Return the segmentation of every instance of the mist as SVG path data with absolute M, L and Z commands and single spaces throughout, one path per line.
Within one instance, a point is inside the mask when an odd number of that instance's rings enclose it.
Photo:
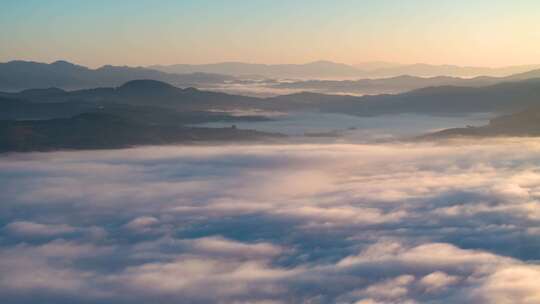
M 250 129 L 265 132 L 270 132 L 284 134 L 290 136 L 289 142 L 313 142 L 315 139 L 345 143 L 367 143 L 379 141 L 407 140 L 419 135 L 459 126 L 480 126 L 486 124 L 494 114 L 484 113 L 459 116 L 445 116 L 412 114 L 384 115 L 372 117 L 360 117 L 346 114 L 309 112 L 303 113 L 267 113 L 272 119 L 265 122 L 251 122 L 247 121 L 241 122 L 235 122 L 235 126 L 244 129 Z M 231 122 L 213 122 L 193 125 L 216 128 L 231 126 Z
M 0 292 L 8 303 L 31 303 L 36 298 L 53 303 L 209 303 L 535 303 L 539 301 L 540 210 L 538 203 L 540 192 L 540 143 L 535 139 L 502 138 L 486 140 L 440 142 L 367 144 L 353 143 L 142 147 L 116 150 L 11 154 L 0 156 Z

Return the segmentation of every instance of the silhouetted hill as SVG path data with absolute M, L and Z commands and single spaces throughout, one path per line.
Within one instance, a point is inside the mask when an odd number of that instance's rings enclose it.
M 134 98 L 138 99 L 145 98 L 151 98 L 155 99 L 166 98 L 174 98 L 176 95 L 185 93 L 185 91 L 166 83 L 154 80 L 134 80 L 126 83 L 120 86 L 116 89 L 112 95 L 117 95 L 114 97 L 119 98 L 119 97 L 128 98 Z
M 144 105 L 170 108 L 181 111 L 192 111 L 223 110 L 255 108 L 263 100 L 250 97 L 230 95 L 223 93 L 198 90 L 194 88 L 181 89 L 165 83 L 153 80 L 134 80 L 115 88 L 100 88 L 69 91 L 64 91 L 56 89 L 50 89 L 28 90 L 16 93 L 0 93 L 0 96 L 13 99 L 23 99 L 35 103 L 91 102 L 103 105 L 110 103 L 116 103 L 132 105 Z
M 508 113 L 521 110 L 539 103 L 540 101 L 537 97 L 540 93 L 540 79 L 504 83 L 482 87 L 465 87 L 447 86 L 423 88 L 406 93 L 394 95 L 386 95 L 364 96 L 360 97 L 302 93 L 271 98 L 276 109 L 283 110 L 290 108 L 298 109 L 305 108 L 326 112 L 346 113 L 363 116 L 373 116 L 377 115 L 409 113 L 447 115 L 459 115 L 471 113 L 484 113 L 488 112 L 499 113 Z
M 0 152 L 25 151 L 45 151 L 63 149 L 103 149 L 127 147 L 137 145 L 153 145 L 215 141 L 236 141 L 259 140 L 282 137 L 281 135 L 260 132 L 249 130 L 239 130 L 235 128 L 198 128 L 167 124 L 150 124 L 132 120 L 113 115 L 100 113 L 84 113 L 71 118 L 65 118 L 46 120 L 22 121 L 0 121 Z
M 64 117 L 68 117 L 89 111 L 94 111 L 100 108 L 99 104 L 88 102 L 68 102 L 46 103 L 34 103 L 24 99 L 10 98 L 0 97 L 0 120 L 36 120 L 56 118 Z
M 509 76 L 504 78 L 504 79 L 508 81 L 512 80 L 515 81 L 531 79 L 536 78 L 540 78 L 540 69 L 534 69 L 536 70 L 531 70 L 526 72 L 515 74 Z
M 433 133 L 420 137 L 422 139 L 435 139 L 459 137 L 482 137 L 505 136 L 540 136 L 540 106 L 536 105 L 527 109 L 513 114 L 500 116 L 491 120 L 488 125 L 479 127 L 454 128 L 448 129 Z
M 0 63 L 0 90 L 9 91 L 17 91 L 32 88 L 45 88 L 54 87 L 71 90 L 75 89 L 92 88 L 104 86 L 117 86 L 131 80 L 142 79 L 150 79 L 162 81 L 179 86 L 195 86 L 203 84 L 220 84 L 234 79 L 234 77 L 224 75 L 201 73 L 195 73 L 179 75 L 166 73 L 141 67 L 120 67 L 107 65 L 97 69 L 93 69 L 63 61 L 57 61 L 50 64 L 26 61 L 11 61 L 4 63 Z
M 444 76 L 428 77 L 420 77 L 407 75 L 403 75 L 395 77 L 352 80 L 311 80 L 288 82 L 277 82 L 269 86 L 282 89 L 307 90 L 315 92 L 332 94 L 332 93 L 369 95 L 378 94 L 395 94 L 428 87 L 445 86 L 480 87 L 506 82 L 513 82 L 537 78 L 540 78 L 540 69 L 503 77 L 496 77 L 482 76 L 471 78 L 464 78 Z
M 136 145 L 185 143 L 208 141 L 234 141 L 257 140 L 280 137 L 280 135 L 233 128 L 201 128 L 189 127 L 193 124 L 209 122 L 231 122 L 231 126 L 236 121 L 257 121 L 269 119 L 258 116 L 236 116 L 226 113 L 214 112 L 220 105 L 225 108 L 239 105 L 246 107 L 252 99 L 196 90 L 191 88 L 181 89 L 165 83 L 153 80 L 134 80 L 115 88 L 102 88 L 74 91 L 66 91 L 54 88 L 25 90 L 18 93 L 0 93 L 0 152 L 17 151 L 43 151 L 61 149 L 94 149 L 126 147 Z M 195 111 L 200 109 L 209 111 Z
M 101 88 L 75 91 L 47 90 L 34 90 L 17 93 L 0 93 L 0 97 L 23 100 L 33 103 L 65 103 L 86 105 L 91 104 L 102 108 L 112 104 L 122 104 L 134 106 L 146 106 L 172 109 L 176 111 L 253 110 L 292 111 L 315 111 L 341 113 L 363 116 L 409 113 L 447 115 L 458 115 L 487 112 L 500 113 L 511 113 L 538 104 L 540 93 L 540 79 L 523 81 L 503 83 L 484 87 L 467 87 L 445 86 L 424 88 L 401 94 L 366 96 L 359 97 L 343 95 L 330 95 L 311 93 L 300 93 L 264 99 L 204 91 L 191 88 L 183 89 L 155 81 L 143 80 L 133 81 L 116 88 Z
M 120 91 L 134 91 L 138 93 L 146 91 L 156 92 L 157 91 L 173 90 L 176 88 L 169 84 L 160 81 L 144 79 L 137 79 L 139 80 L 134 80 L 127 82 L 117 88 Z

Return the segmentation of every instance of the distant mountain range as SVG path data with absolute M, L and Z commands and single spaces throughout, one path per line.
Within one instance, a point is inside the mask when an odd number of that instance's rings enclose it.
M 274 138 L 280 135 L 245 131 L 234 128 L 216 129 L 192 128 L 191 124 L 221 121 L 233 122 L 246 120 L 255 121 L 269 119 L 261 116 L 235 116 L 224 111 L 247 111 L 314 112 L 339 113 L 362 116 L 370 116 L 411 113 L 431 115 L 466 115 L 474 113 L 508 114 L 540 107 L 540 79 L 531 79 L 479 87 L 468 87 L 446 86 L 424 88 L 401 94 L 391 95 L 361 96 L 329 95 L 313 93 L 301 93 L 268 98 L 257 98 L 205 91 L 192 88 L 182 89 L 163 82 L 152 80 L 134 80 L 117 87 L 67 91 L 55 88 L 26 90 L 14 93 L 0 91 L 0 151 L 24 151 L 72 148 L 110 148 L 144 144 L 156 144 L 216 140 L 236 140 Z M 531 109 L 518 114 L 495 120 L 487 128 L 446 131 L 453 134 L 476 132 L 486 134 L 521 134 L 530 128 L 536 127 L 537 116 Z M 519 124 L 531 122 L 523 127 Z
M 352 94 L 363 95 L 386 94 L 395 94 L 422 88 L 436 86 L 452 85 L 457 86 L 483 86 L 492 84 L 502 81 L 498 78 L 485 76 L 469 79 L 445 76 L 430 77 L 428 78 L 405 75 L 388 78 L 349 80 L 311 80 L 288 82 L 281 82 L 273 84 L 272 87 L 282 89 L 299 90 L 322 93 L 335 94 Z
M 155 70 L 149 68 L 108 66 L 93 69 L 63 61 L 57 61 L 50 64 L 24 61 L 13 61 L 0 64 L 0 91 L 18 91 L 28 89 L 59 88 L 65 90 L 76 90 L 103 87 L 117 87 L 131 80 L 148 79 L 165 82 L 178 87 L 193 87 L 258 96 L 267 91 L 269 96 L 301 91 L 308 91 L 320 93 L 361 95 L 370 94 L 395 94 L 426 87 L 451 85 L 476 87 L 489 85 L 501 82 L 527 79 L 540 77 L 540 69 L 523 72 L 504 77 L 482 76 L 468 79 L 448 76 L 426 77 L 413 76 L 414 70 L 423 65 L 416 65 L 413 70 L 404 69 L 404 66 L 381 63 L 367 63 L 361 66 L 382 69 L 399 69 L 400 77 L 366 79 L 365 74 L 356 67 L 324 61 L 300 65 L 267 65 L 236 63 L 228 63 L 204 65 L 179 65 L 167 67 L 154 67 L 168 71 L 166 72 Z M 364 74 L 364 79 L 348 80 L 325 80 L 323 79 L 340 76 L 345 77 L 357 77 Z M 305 80 L 291 80 L 284 82 L 277 79 L 285 75 L 296 79 L 306 77 L 311 79 Z M 523 70 L 525 67 L 506 68 L 506 72 Z M 451 75 L 449 66 L 444 66 Z M 258 76 L 252 74 L 263 74 L 266 76 Z
M 371 78 L 394 77 L 404 75 L 423 77 L 443 76 L 464 77 L 484 76 L 501 77 L 524 72 L 540 68 L 540 64 L 534 65 L 511 66 L 499 68 L 475 67 L 447 65 L 413 64 L 398 64 L 381 62 L 365 63 L 357 65 L 350 65 L 328 61 L 318 61 L 304 64 L 277 64 L 273 65 L 236 62 L 229 62 L 197 65 L 181 64 L 163 66 L 158 64 L 148 68 L 170 73 L 192 73 L 197 72 L 226 74 L 235 76 L 256 75 L 269 78 L 295 78 L 314 79 L 337 78 Z
M 55 88 L 27 90 L 15 93 L 0 93 L 0 152 L 19 151 L 44 151 L 60 149 L 94 149 L 127 147 L 137 145 L 188 143 L 214 141 L 227 141 L 264 140 L 282 137 L 281 135 L 247 130 L 239 130 L 234 127 L 235 121 L 265 121 L 267 117 L 248 115 L 238 116 L 214 110 L 219 107 L 226 108 L 246 107 L 253 100 L 249 97 L 233 96 L 221 93 L 199 91 L 191 88 L 185 89 L 177 88 L 166 83 L 153 80 L 134 80 L 115 88 L 101 88 L 85 90 L 67 91 Z M 209 122 L 231 122 L 231 128 L 207 128 L 195 127 L 191 125 Z
M 104 107 L 110 104 L 122 104 L 134 106 L 150 106 L 174 109 L 178 111 L 192 111 L 225 110 L 255 107 L 261 100 L 256 98 L 231 95 L 217 92 L 203 91 L 193 88 L 182 89 L 161 81 L 151 80 L 132 80 L 118 87 L 112 87 L 67 91 L 56 88 L 24 90 L 16 93 L 0 92 L 0 98 L 23 100 L 36 104 L 44 103 L 57 104 L 85 105 L 89 104 Z
M 411 113 L 437 115 L 461 115 L 473 113 L 509 113 L 521 110 L 540 103 L 540 78 L 513 82 L 508 82 L 482 87 L 469 87 L 449 86 L 429 87 L 394 95 L 379 95 L 355 97 L 351 96 L 330 95 L 310 93 L 301 93 L 277 97 L 273 98 L 275 108 L 284 110 L 292 108 L 326 112 L 343 113 L 362 116 L 373 116 L 391 114 Z
M 422 88 L 438 86 L 457 86 L 478 87 L 490 85 L 498 83 L 523 80 L 535 78 L 540 78 L 540 69 L 535 70 L 503 77 L 498 77 L 482 76 L 471 78 L 464 78 L 444 76 L 428 77 L 421 77 L 406 75 L 388 78 L 365 79 L 355 80 L 314 80 L 283 82 L 279 82 L 269 85 L 274 88 L 309 91 L 314 92 L 336 94 L 356 94 L 360 95 L 373 94 L 396 94 Z
M 249 111 L 255 110 L 288 112 L 293 111 L 314 111 L 336 113 L 343 113 L 362 116 L 408 113 L 454 115 L 485 112 L 496 113 L 511 113 L 540 103 L 540 79 L 532 79 L 478 87 L 468 87 L 448 86 L 430 87 L 394 95 L 353 96 L 310 93 L 300 93 L 267 98 L 258 98 L 206 91 L 191 88 L 181 89 L 163 82 L 151 80 L 135 80 L 115 88 L 100 88 L 84 90 L 68 91 L 57 89 L 41 89 L 27 90 L 16 93 L 0 93 L 0 98 L 5 99 L 0 104 L 0 113 L 5 116 L 14 111 L 23 113 L 27 110 L 16 110 L 24 106 L 40 108 L 50 108 L 39 104 L 47 103 L 69 113 L 80 108 L 85 111 L 87 107 L 100 108 L 108 108 L 112 105 L 116 104 L 165 108 L 177 111 L 230 111 L 234 110 Z
M 178 86 L 187 87 L 219 83 L 223 83 L 234 79 L 234 77 L 225 75 L 204 73 L 196 72 L 182 75 L 172 74 L 140 67 L 114 66 L 107 65 L 96 69 L 92 69 L 64 61 L 57 61 L 50 64 L 26 61 L 11 61 L 4 63 L 0 63 L 0 90 L 9 91 L 17 91 L 32 88 L 46 88 L 55 87 L 69 90 L 102 87 L 118 86 L 130 80 L 145 79 L 150 79 L 162 81 Z
M 352 66 L 344 64 L 327 61 L 318 61 L 304 64 L 277 64 L 273 65 L 265 64 L 257 64 L 238 62 L 229 62 L 210 64 L 193 65 L 187 64 L 179 64 L 166 66 L 160 65 L 149 66 L 149 68 L 170 73 L 192 73 L 196 72 L 213 73 L 221 73 L 236 76 L 257 76 L 269 78 L 322 78 L 345 77 L 357 77 L 362 75 L 362 71 Z
M 540 69 L 540 64 L 511 66 L 495 68 L 487 67 L 464 66 L 450 65 L 435 65 L 418 63 L 416 64 L 396 65 L 384 66 L 371 70 L 367 71 L 365 76 L 370 77 L 392 77 L 402 75 L 407 75 L 423 77 L 443 76 L 464 77 L 489 76 L 496 77 L 502 77 L 525 72 L 536 69 Z

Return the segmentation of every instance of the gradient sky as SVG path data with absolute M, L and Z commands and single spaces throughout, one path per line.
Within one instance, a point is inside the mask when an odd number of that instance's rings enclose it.
M 70 0 L 0 0 L 0 61 L 19 59 L 42 61 L 46 62 L 63 59 L 94 67 L 105 64 L 126 65 L 137 65 L 239 61 L 263 63 L 301 63 L 323 59 L 353 64 L 378 60 L 408 63 L 424 62 L 428 63 L 488 66 L 540 63 L 540 0 L 340 0 L 336 1 L 298 0 L 180 0 L 176 1 L 124 0 L 113 1 L 105 0 L 84 1 Z

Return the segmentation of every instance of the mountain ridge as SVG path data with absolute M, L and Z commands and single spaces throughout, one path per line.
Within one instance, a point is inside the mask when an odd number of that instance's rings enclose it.
M 162 81 L 178 87 L 195 87 L 225 92 L 236 85 L 248 87 L 245 95 L 251 95 L 248 88 L 253 85 L 253 90 L 263 90 L 274 91 L 273 95 L 280 95 L 279 90 L 288 91 L 313 91 L 319 93 L 364 95 L 369 94 L 396 94 L 424 87 L 446 85 L 473 86 L 483 86 L 506 81 L 521 80 L 540 76 L 540 69 L 527 71 L 505 77 L 479 76 L 471 78 L 456 77 L 451 75 L 440 75 L 432 77 L 422 77 L 409 74 L 400 74 L 395 76 L 383 78 L 356 78 L 352 80 L 325 80 L 324 77 L 319 79 L 295 80 L 283 82 L 276 79 L 256 79 L 261 76 L 251 75 L 254 79 L 245 79 L 230 75 L 213 73 L 211 69 L 205 72 L 197 71 L 196 67 L 185 71 L 189 74 L 178 74 L 159 71 L 141 67 L 116 66 L 108 65 L 93 69 L 61 60 L 50 63 L 43 63 L 19 60 L 0 64 L 0 91 L 9 91 L 14 92 L 26 89 L 45 89 L 55 87 L 65 90 L 93 89 L 100 87 L 116 87 L 132 80 L 145 79 Z M 311 75 L 321 75 L 320 70 L 332 74 L 338 73 L 344 69 L 349 76 L 357 72 L 356 68 L 343 64 L 326 61 L 318 61 L 300 65 L 266 65 L 229 62 L 217 65 L 247 65 L 255 69 L 246 71 L 252 74 L 258 73 L 257 69 L 261 67 L 272 70 L 287 69 L 297 76 L 306 72 Z M 238 73 L 233 70 L 225 70 L 220 72 Z
M 26 89 L 45 88 L 56 87 L 68 90 L 73 90 L 84 89 L 107 86 L 118 86 L 128 81 L 139 79 L 152 79 L 166 82 L 179 86 L 192 86 L 200 84 L 217 83 L 222 84 L 235 78 L 227 75 L 205 73 L 177 74 L 167 73 L 142 67 L 134 67 L 105 65 L 99 68 L 93 69 L 61 60 L 50 63 L 44 63 L 29 61 L 16 60 L 4 63 L 0 63 L 0 90 L 7 91 L 18 91 Z
M 154 106 L 168 108 L 178 111 L 221 111 L 252 110 L 288 112 L 293 111 L 318 111 L 332 113 L 342 113 L 360 116 L 371 116 L 406 113 L 451 115 L 483 112 L 504 113 L 520 110 L 540 102 L 535 96 L 540 96 L 540 78 L 505 82 L 478 87 L 456 86 L 447 85 L 422 88 L 399 94 L 384 94 L 360 96 L 322 94 L 310 92 L 303 92 L 267 98 L 259 98 L 188 88 L 179 88 L 156 80 L 141 80 L 131 81 L 117 87 L 105 87 L 72 91 L 66 91 L 55 89 L 27 90 L 16 93 L 0 92 L 0 97 L 27 100 L 33 103 L 91 103 L 104 106 L 115 103 L 142 106 Z
M 444 76 L 465 77 L 486 76 L 501 77 L 524 72 L 535 69 L 540 69 L 540 64 L 522 65 L 510 66 L 497 68 L 489 67 L 462 66 L 454 65 L 438 65 L 421 63 L 411 64 L 404 64 L 379 62 L 351 65 L 324 60 L 317 61 L 300 64 L 264 64 L 240 62 L 236 61 L 204 64 L 188 64 L 154 65 L 149 66 L 149 68 L 171 73 L 202 72 L 222 73 L 236 76 L 251 75 L 259 75 L 267 77 L 276 77 L 286 78 L 295 77 L 306 78 L 317 76 L 317 78 L 332 77 L 374 77 L 378 78 L 383 77 L 393 77 L 401 75 L 408 75 L 422 77 Z M 307 69 L 315 67 L 329 67 L 334 70 L 330 72 L 326 71 L 319 72 L 316 76 L 313 70 Z

